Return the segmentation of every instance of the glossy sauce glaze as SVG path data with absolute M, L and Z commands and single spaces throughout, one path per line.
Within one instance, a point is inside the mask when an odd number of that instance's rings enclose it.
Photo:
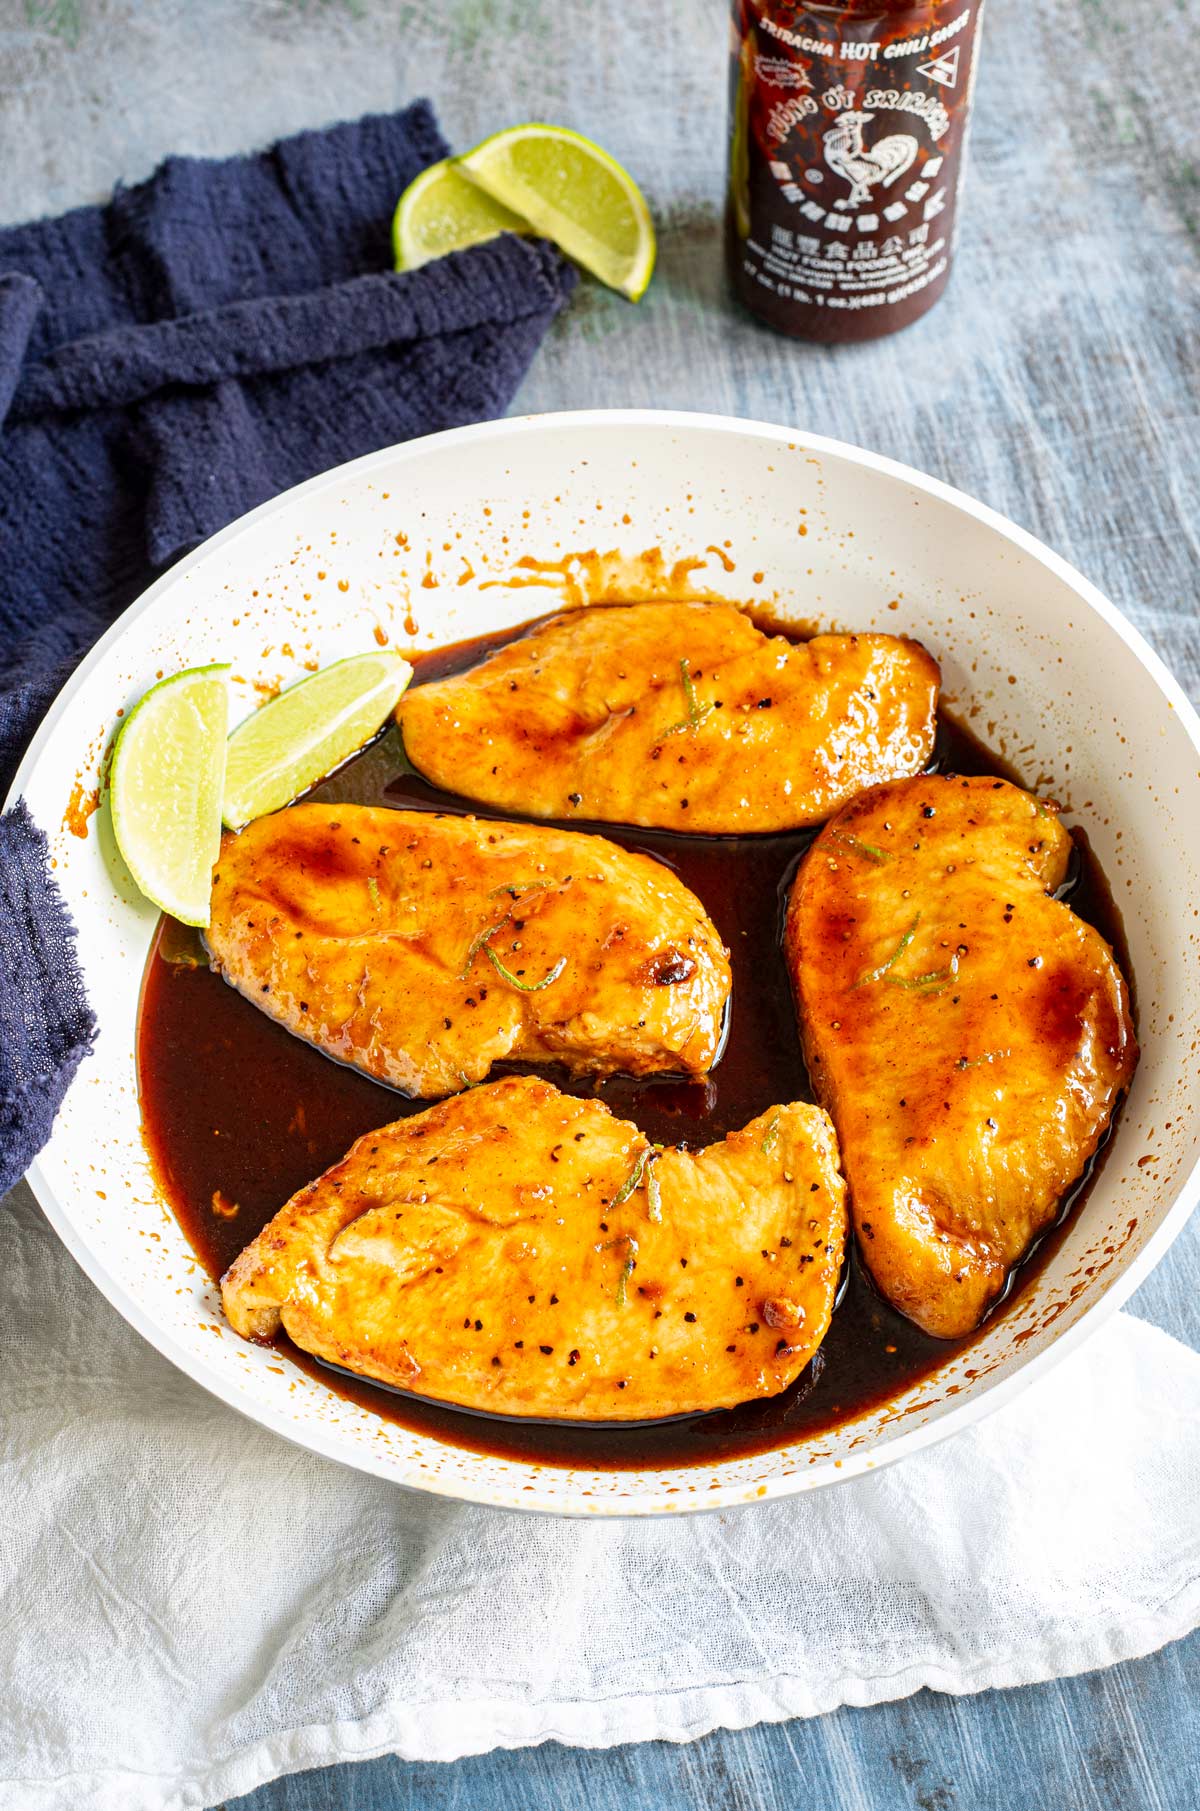
M 340 1158 L 361 1134 L 427 1107 L 323 1056 L 261 1013 L 206 967 L 198 940 L 165 919 L 146 965 L 136 1053 L 146 1142 L 166 1197 L 207 1271 L 216 1279 L 290 1196 Z M 536 1462 L 600 1469 L 709 1465 L 814 1436 L 877 1407 L 930 1373 L 970 1342 L 939 1341 L 923 1333 L 878 1297 L 851 1249 L 838 1308 L 819 1354 L 790 1391 L 729 1410 L 652 1423 L 608 1425 L 510 1419 L 447 1407 L 339 1372 L 297 1350 L 282 1333 L 275 1344 L 300 1368 L 389 1420 L 467 1449 Z M 811 1099 L 781 947 L 782 914 L 790 879 L 813 832 L 745 838 L 711 838 L 575 823 L 668 864 L 703 901 L 730 951 L 734 983 L 724 1054 L 706 1082 L 610 1078 L 597 1089 L 600 1099 L 656 1142 L 702 1148 L 780 1102 Z M 309 799 L 499 816 L 432 788 L 409 769 L 394 727 L 311 793 Z M 1069 888 L 1071 906 L 1104 934 L 1129 974 L 1120 928 L 1105 883 L 1081 836 Z M 967 733 L 943 719 L 933 765 L 943 771 L 1015 776 Z M 503 635 L 439 651 L 418 660 L 414 685 L 475 664 Z M 1057 1242 L 1053 1230 L 1013 1276 L 1006 1302 L 1025 1286 Z M 589 1093 L 595 1084 L 547 1067 L 541 1072 L 567 1092 Z M 1088 1186 L 1089 1176 L 1063 1207 L 1060 1230 Z

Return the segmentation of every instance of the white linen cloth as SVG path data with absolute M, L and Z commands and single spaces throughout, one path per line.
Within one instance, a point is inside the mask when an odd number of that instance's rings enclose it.
M 923 1686 L 958 1694 L 1078 1672 L 1151 1651 L 1200 1623 L 1200 1358 L 1162 1332 L 1122 1314 L 1040 1383 L 974 1429 L 877 1475 L 791 1501 L 676 1521 L 595 1523 L 523 1517 L 438 1503 L 312 1457 L 236 1415 L 180 1374 L 127 1327 L 75 1267 L 22 1187 L 0 1220 L 3 1538 L 0 1554 L 0 1808 L 9 1811 L 171 1811 L 212 1806 L 287 1771 L 390 1752 L 427 1761 L 556 1739 L 584 1747 L 703 1733 L 905 1696 Z

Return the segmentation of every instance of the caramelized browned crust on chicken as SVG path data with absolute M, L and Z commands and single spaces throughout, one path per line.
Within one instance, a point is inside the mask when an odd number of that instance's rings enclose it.
M 473 1409 L 570 1419 L 625 1420 L 719 1408 L 785 1390 L 809 1362 L 830 1323 L 842 1256 L 846 1212 L 835 1139 L 827 1116 L 812 1105 L 782 1105 L 700 1154 L 653 1150 L 638 1130 L 595 1101 L 567 1097 L 542 1080 L 512 1076 L 361 1138 L 345 1159 L 296 1195 L 235 1261 L 221 1283 L 225 1311 L 237 1332 L 267 1338 L 282 1326 L 297 1345 L 325 1360 L 420 1394 Z
M 428 779 L 453 792 L 505 809 L 540 817 L 629 823 L 695 833 L 775 832 L 821 822 L 867 785 L 922 770 L 933 748 L 939 669 L 916 642 L 884 634 L 822 635 L 802 644 L 762 634 L 742 611 L 724 604 L 653 603 L 585 609 L 553 617 L 464 673 L 408 690 L 397 708 L 409 759 Z
M 575 1073 L 706 1073 L 717 1056 L 731 978 L 726 953 L 700 902 L 664 865 L 596 837 L 535 826 L 376 808 L 311 804 L 292 807 L 225 838 L 214 878 L 208 946 L 217 969 L 253 1003 L 331 1056 L 417 1097 L 445 1096 L 479 1081 L 503 1059 L 563 1063 Z
M 1096 1148 L 1137 1060 L 1126 984 L 1104 939 L 1053 895 L 1067 874 L 1072 844 L 1056 810 L 1002 780 L 928 776 L 881 786 L 863 795 L 826 827 L 810 849 L 792 891 L 785 944 L 813 1086 L 837 1128 L 860 1252 L 884 1295 L 930 1334 L 950 1338 L 970 1332 L 1003 1289 L 1009 1271 L 1049 1222 Z

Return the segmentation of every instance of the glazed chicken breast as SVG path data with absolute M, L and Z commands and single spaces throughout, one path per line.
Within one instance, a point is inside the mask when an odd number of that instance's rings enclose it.
M 221 1282 L 226 1316 L 240 1335 L 266 1340 L 282 1327 L 298 1346 L 332 1363 L 440 1401 L 508 1414 L 605 1421 L 651 1418 L 725 1407 L 784 1390 L 798 1377 L 821 1342 L 832 1314 L 843 1251 L 845 1211 L 834 1130 L 821 1109 L 799 1104 L 776 1108 L 702 1153 L 658 1149 L 599 1102 L 568 1097 L 539 1079 L 510 1076 L 359 1139 L 346 1158 L 293 1197 L 236 1260 Z
M 778 832 L 821 822 L 869 784 L 921 771 L 933 750 L 939 670 L 918 643 L 886 634 L 822 635 L 801 644 L 763 634 L 742 611 L 725 604 L 650 603 L 585 609 L 550 618 L 464 673 L 409 689 L 397 707 L 408 757 L 425 777 L 444 788 L 495 807 L 538 817 L 620 822 L 694 833 Z
M 705 1074 L 718 1055 L 731 977 L 725 949 L 699 901 L 664 865 L 595 837 L 543 827 L 377 808 L 310 804 L 289 808 L 225 838 L 214 875 L 208 947 L 215 968 L 254 1004 L 330 1056 L 416 1097 L 442 1097 L 478 1082 L 502 1059 L 564 1063 L 573 1073 Z
M 923 777 L 883 785 L 863 795 L 825 827 L 808 852 L 790 896 L 785 947 L 813 1086 L 836 1124 L 859 1249 L 882 1294 L 926 1331 L 946 1339 L 970 1332 L 1002 1291 L 1010 1269 L 1049 1224 L 1096 1149 L 1137 1057 L 1126 983 L 1103 937 L 1053 895 L 1067 876 L 1072 844 L 1053 807 L 996 778 Z

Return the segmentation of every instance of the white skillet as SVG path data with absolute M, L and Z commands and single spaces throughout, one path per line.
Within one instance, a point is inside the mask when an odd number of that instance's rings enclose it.
M 1086 580 L 1030 536 L 964 495 L 882 457 L 783 428 L 708 416 L 640 411 L 588 411 L 463 428 L 378 453 L 310 481 L 241 519 L 173 568 L 120 618 L 73 676 L 37 733 L 13 785 L 50 837 L 59 882 L 78 924 L 80 958 L 101 1031 L 28 1178 L 56 1232 L 116 1309 L 169 1359 L 228 1404 L 315 1452 L 427 1492 L 513 1508 L 595 1515 L 680 1513 L 815 1489 L 914 1452 L 986 1415 L 1076 1346 L 1134 1290 L 1179 1231 L 1200 1190 L 1200 724 L 1179 687 L 1138 634 Z M 610 597 L 655 591 L 758 603 L 786 622 L 910 632 L 942 662 L 947 703 L 1085 826 L 1124 918 L 1136 988 L 1142 1062 L 1104 1169 L 1061 1247 L 1020 1302 L 936 1377 L 832 1436 L 704 1469 L 586 1472 L 476 1455 L 386 1423 L 226 1328 L 215 1292 L 156 1187 L 141 1140 L 134 1058 L 137 993 L 156 916 L 121 871 L 103 806 L 76 835 L 70 805 L 93 789 L 117 719 L 161 673 L 212 660 L 232 661 L 239 716 L 266 684 L 372 645 L 375 633 L 422 650 L 514 623 L 607 590 Z

